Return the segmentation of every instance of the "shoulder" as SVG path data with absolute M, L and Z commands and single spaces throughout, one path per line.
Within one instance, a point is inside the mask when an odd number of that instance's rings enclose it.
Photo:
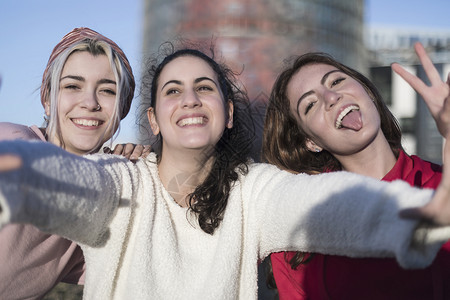
M 432 172 L 442 172 L 442 166 L 438 164 L 428 161 L 424 160 L 421 158 L 415 155 L 411 155 L 410 158 L 413 160 L 415 169 L 423 169 L 428 170 Z
M 248 166 L 248 172 L 244 174 L 245 173 L 240 173 L 239 181 L 243 184 L 248 186 L 264 188 L 268 188 L 270 186 L 283 185 L 288 182 L 297 181 L 301 177 L 310 176 L 302 173 L 298 174 L 291 173 L 281 169 L 274 165 L 265 163 L 250 163 Z
M 34 125 L 34 129 L 24 125 L 6 122 L 0 122 L 0 140 L 11 140 L 15 139 L 30 140 L 43 140 L 43 136 L 39 134 L 36 130 L 40 130 Z
M 417 178 L 419 174 L 421 179 L 420 183 L 415 183 L 416 186 L 420 186 L 426 188 L 436 188 L 439 184 L 441 180 L 442 176 L 442 166 L 435 163 L 424 160 L 417 156 L 413 155 L 412 154 L 411 158 L 413 162 L 413 172 Z

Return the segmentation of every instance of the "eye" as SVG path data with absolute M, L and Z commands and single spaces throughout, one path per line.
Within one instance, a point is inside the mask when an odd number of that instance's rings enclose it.
M 203 85 L 201 86 L 200 86 L 196 89 L 199 91 L 213 91 L 213 88 L 207 85 Z
M 341 77 L 338 78 L 332 81 L 331 86 L 332 87 L 336 86 L 337 85 L 346 79 L 347 78 Z
M 116 91 L 112 89 L 103 89 L 99 92 L 114 96 L 116 95 Z
M 76 85 L 72 84 L 68 84 L 68 85 L 63 86 L 63 89 L 75 90 L 80 88 Z
M 177 94 L 179 93 L 179 90 L 178 89 L 170 88 L 172 89 L 168 89 L 166 92 L 166 95 Z
M 312 109 L 316 102 L 317 101 L 311 101 L 313 102 L 309 102 L 306 107 L 305 111 L 305 115 Z

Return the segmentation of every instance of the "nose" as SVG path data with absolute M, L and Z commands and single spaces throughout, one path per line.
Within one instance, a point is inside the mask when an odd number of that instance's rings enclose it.
M 326 108 L 327 109 L 331 109 L 341 98 L 341 94 L 336 92 L 332 90 L 326 90 L 324 94 L 324 100 Z
M 81 106 L 91 111 L 95 111 L 98 110 L 99 105 L 97 96 L 95 92 L 96 91 L 87 91 L 83 94 L 82 99 Z
M 199 97 L 195 91 L 187 91 L 184 93 L 184 97 L 182 99 L 182 104 L 181 102 L 182 107 L 191 108 L 199 106 L 201 106 L 202 103 Z

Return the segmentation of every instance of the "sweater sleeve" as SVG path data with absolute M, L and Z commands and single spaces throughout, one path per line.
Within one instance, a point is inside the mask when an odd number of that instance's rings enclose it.
M 126 170 L 120 169 L 120 165 L 127 165 L 126 159 L 113 156 L 99 156 L 93 155 L 88 159 L 71 154 L 49 143 L 39 142 L 12 141 L 0 143 L 0 154 L 9 153 L 20 156 L 22 160 L 22 165 L 19 169 L 7 172 L 0 172 L 0 203 L 1 207 L 0 220 L 0 226 L 9 223 L 30 223 L 43 231 L 60 235 L 80 243 L 99 247 L 108 235 L 108 224 L 118 205 L 129 205 L 130 199 L 121 199 L 121 181 L 123 176 L 127 176 Z
M 272 166 L 261 165 L 251 169 L 248 178 L 248 183 L 243 188 L 243 195 L 253 200 L 249 204 L 249 219 L 254 218 L 255 234 L 260 237 L 261 258 L 267 256 L 270 252 L 287 251 L 302 251 L 354 257 L 395 257 L 401 266 L 407 268 L 421 268 L 430 264 L 443 243 L 450 238 L 450 227 L 431 227 L 414 220 L 401 219 L 398 214 L 401 209 L 423 205 L 432 198 L 432 190 L 412 188 L 407 183 L 400 181 L 388 183 L 351 173 L 339 172 L 316 175 L 292 174 L 279 170 Z M 257 212 L 252 216 L 251 210 Z

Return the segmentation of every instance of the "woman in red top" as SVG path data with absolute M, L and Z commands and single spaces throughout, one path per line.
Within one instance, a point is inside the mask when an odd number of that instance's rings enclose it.
M 343 170 L 357 173 L 387 181 L 402 179 L 414 186 L 429 188 L 436 188 L 441 180 L 442 170 L 440 166 L 406 154 L 401 146 L 401 133 L 397 122 L 384 103 L 375 86 L 363 75 L 343 65 L 325 54 L 311 53 L 299 57 L 279 75 L 272 91 L 266 117 L 263 141 L 263 158 L 281 168 L 295 172 L 317 173 Z M 450 243 L 446 243 L 442 248 L 434 263 L 428 268 L 420 270 L 404 270 L 392 259 L 360 259 L 338 256 L 289 252 L 273 253 L 271 257 L 274 278 L 281 299 L 450 299 Z M 416 51 L 432 83 L 430 88 L 398 65 L 393 65 L 393 69 L 409 82 L 424 98 L 437 122 L 440 131 L 445 137 L 447 130 L 438 113 L 449 94 L 449 86 L 441 80 L 422 46 L 417 44 Z

